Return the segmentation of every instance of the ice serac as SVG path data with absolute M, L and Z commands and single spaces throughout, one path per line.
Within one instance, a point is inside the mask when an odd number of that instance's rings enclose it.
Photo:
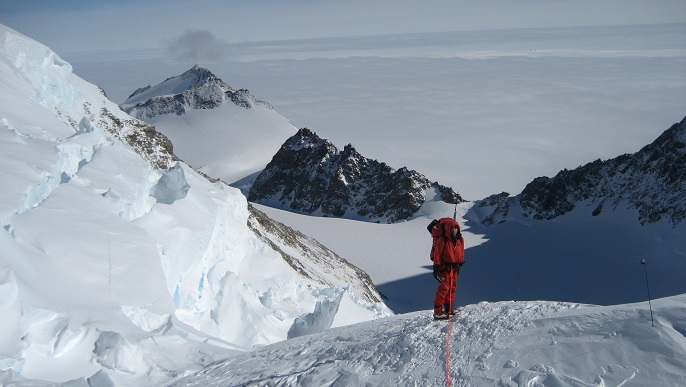
M 597 216 L 604 212 L 612 212 L 618 207 L 637 211 L 640 224 L 651 224 L 665 219 L 675 227 L 686 218 L 686 184 L 686 117 L 661 134 L 655 141 L 633 154 L 626 154 L 606 161 L 598 160 L 572 170 L 565 169 L 553 177 L 539 177 L 530 182 L 521 193 L 515 196 L 504 193 L 491 196 L 476 203 L 470 214 L 487 225 L 518 219 L 550 220 L 576 210 L 586 212 L 587 216 Z
M 369 289 L 350 265 L 338 265 L 334 259 L 325 269 L 309 267 L 314 254 L 275 239 L 275 233 L 257 232 L 246 198 L 236 189 L 208 179 L 175 157 L 170 142 L 150 125 L 125 114 L 97 88 L 71 73 L 71 67 L 46 47 L 0 25 L 0 187 L 0 384 L 162 385 L 188 370 L 197 369 L 229 354 L 286 339 L 296 319 L 312 316 L 312 326 L 336 326 L 341 312 L 349 323 L 363 321 L 390 314 L 373 287 Z M 327 305 L 340 297 L 340 311 L 336 315 L 316 313 L 317 305 Z M 293 267 L 307 267 L 307 276 Z
M 208 175 L 228 183 L 233 183 L 243 180 L 264 168 L 284 140 L 297 131 L 287 120 L 276 112 L 269 103 L 256 99 L 247 89 L 234 89 L 206 68 L 195 66 L 182 74 L 171 77 L 156 85 L 138 89 L 122 104 L 122 108 L 133 116 L 155 125 L 157 130 L 170 138 L 175 145 L 175 153 L 188 164 Z
M 407 219 L 414 215 L 426 201 L 439 200 L 449 203 L 461 203 L 466 201 L 451 188 L 429 181 L 424 175 L 404 167 L 396 170 L 382 162 L 364 157 L 349 144 L 341 151 L 329 141 L 321 138 L 307 128 L 303 128 L 285 142 L 266 167 L 256 179 L 249 192 L 249 199 L 254 202 L 299 213 L 380 222 L 395 222 Z M 436 196 L 427 197 L 427 192 L 436 192 Z
M 300 336 L 322 332 L 330 328 L 336 314 L 338 313 L 343 293 L 341 292 L 338 297 L 332 300 L 326 300 L 318 302 L 315 306 L 315 310 L 311 313 L 297 318 L 293 323 L 288 332 L 288 337 L 289 339 Z
M 150 195 L 156 199 L 158 203 L 172 204 L 177 200 L 185 198 L 190 187 L 187 183 L 185 177 L 183 170 L 178 162 L 176 165 L 165 172 L 164 174 L 152 188 Z

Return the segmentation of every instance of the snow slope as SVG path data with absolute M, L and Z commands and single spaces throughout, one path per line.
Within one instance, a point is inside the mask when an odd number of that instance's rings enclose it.
M 70 66 L 46 47 L 0 25 L 0 221 L 0 384 L 38 385 L 64 382 L 125 385 L 161 384 L 187 370 L 196 369 L 234 351 L 242 351 L 307 333 L 389 315 L 387 308 L 374 299 L 375 292 L 358 274 L 360 270 L 340 263 L 334 255 L 326 268 L 313 267 L 308 248 L 323 248 L 307 238 L 288 251 L 289 263 L 281 253 L 288 245 L 280 242 L 278 231 L 255 232 L 255 214 L 239 191 L 222 183 L 212 183 L 185 164 L 176 162 L 165 139 L 149 126 L 126 115 L 97 88 L 74 75 Z M 304 273 L 293 268 L 302 258 Z
M 417 312 L 332 330 L 283 342 L 246 354 L 237 355 L 211 365 L 202 371 L 174 382 L 174 386 L 237 385 L 397 386 L 433 386 L 446 385 L 446 362 L 452 386 L 617 386 L 621 385 L 654 386 L 676 386 L 686 384 L 686 295 L 653 301 L 655 324 L 652 328 L 648 303 L 632 304 L 605 307 L 556 302 L 484 302 L 465 307 L 451 322 L 450 329 L 445 321 L 434 322 L 428 312 Z

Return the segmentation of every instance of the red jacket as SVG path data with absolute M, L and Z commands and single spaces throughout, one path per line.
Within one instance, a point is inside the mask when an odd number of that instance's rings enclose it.
M 432 230 L 432 235 L 434 239 L 430 256 L 435 265 L 452 264 L 460 264 L 464 263 L 464 240 L 460 232 L 460 226 L 456 221 L 450 218 L 441 218 L 439 222 Z M 453 226 L 458 227 L 458 238 L 453 238 L 451 232 Z

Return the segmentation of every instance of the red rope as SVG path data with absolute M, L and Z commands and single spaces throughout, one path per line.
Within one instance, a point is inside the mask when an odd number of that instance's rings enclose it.
M 451 317 L 449 314 L 448 319 L 448 325 L 446 343 L 446 373 L 447 387 L 450 387 L 451 383 L 450 374 L 450 354 L 451 326 Z

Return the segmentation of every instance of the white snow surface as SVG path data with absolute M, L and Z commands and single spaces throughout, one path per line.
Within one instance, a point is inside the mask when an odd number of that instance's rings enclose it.
M 180 116 L 169 114 L 154 117 L 146 120 L 173 142 L 175 154 L 194 168 L 230 184 L 262 170 L 276 153 L 285 140 L 297 132 L 296 128 L 286 119 L 273 110 L 261 105 L 257 105 L 249 109 L 243 108 L 228 101 L 214 109 L 191 110 Z
M 236 385 L 371 386 L 436 386 L 447 385 L 468 386 L 675 386 L 686 384 L 686 295 L 681 295 L 653 301 L 654 328 L 651 324 L 650 306 L 646 303 L 611 306 L 595 306 L 571 303 L 531 301 L 527 302 L 484 302 L 466 306 L 450 322 L 433 320 L 428 312 L 409 313 L 367 323 L 336 329 L 275 344 L 250 353 L 238 355 L 211 365 L 201 372 L 174 382 L 174 386 Z
M 103 128 L 104 115 L 123 121 L 132 120 L 93 85 L 73 74 L 71 66 L 46 47 L 6 27 L 0 26 L 0 201 L 0 385 L 48 385 L 52 383 L 135 385 L 156 385 L 236 351 L 241 351 L 329 328 L 390 315 L 384 304 L 363 301 L 357 288 L 339 282 L 347 273 L 320 271 L 324 281 L 308 280 L 296 272 L 280 255 L 248 229 L 248 204 L 241 192 L 222 183 L 212 183 L 182 162 L 165 172 L 156 169 Z M 327 279 L 341 286 L 322 285 Z
M 471 304 L 483 301 L 522 300 L 565 301 L 604 305 L 631 303 L 646 299 L 645 273 L 640 261 L 647 259 L 652 297 L 663 297 L 686 293 L 686 223 L 675 227 L 665 220 L 642 226 L 638 220 L 638 212 L 624 203 L 595 217 L 590 214 L 596 206 L 580 203 L 575 210 L 551 221 L 538 221 L 511 214 L 511 218 L 504 224 L 484 227 L 480 225 L 471 209 L 472 202 L 457 206 L 457 215 L 465 240 L 465 265 L 461 268 L 455 305 Z M 432 277 L 429 256 L 432 241 L 425 228 L 432 219 L 453 216 L 455 208 L 450 204 L 430 201 L 423 206 L 413 219 L 396 224 L 363 223 L 345 219 L 320 218 L 296 214 L 264 206 L 256 206 L 271 217 L 313 237 L 369 274 L 379 290 L 386 298 L 385 302 L 396 314 L 431 309 L 437 282 Z

